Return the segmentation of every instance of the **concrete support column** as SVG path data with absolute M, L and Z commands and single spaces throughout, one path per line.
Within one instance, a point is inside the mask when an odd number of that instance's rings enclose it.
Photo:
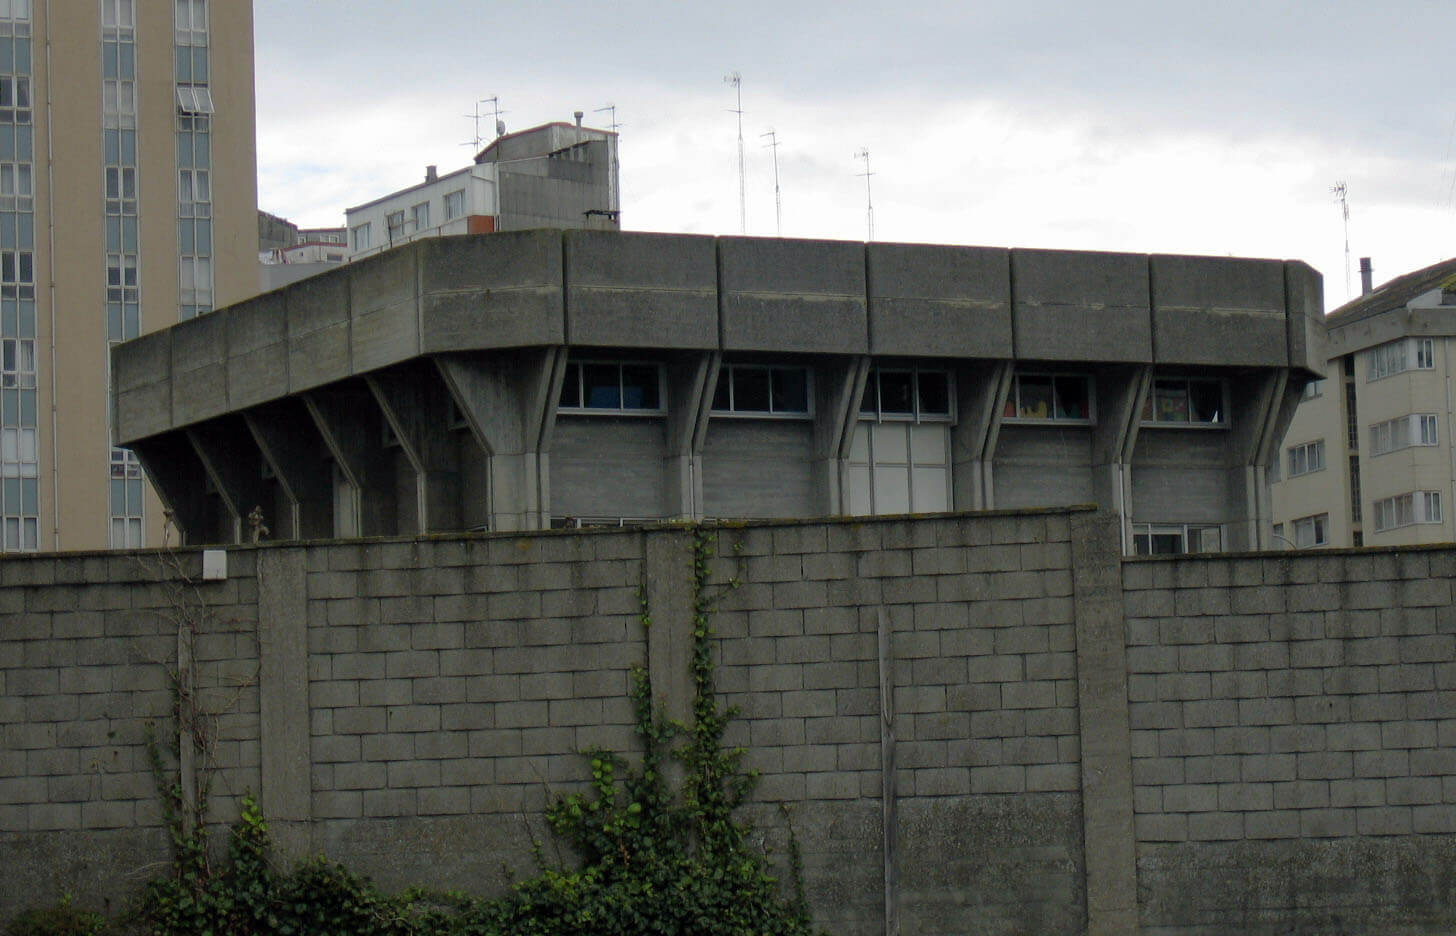
M 508 355 L 441 355 L 432 359 L 444 385 L 467 424 L 474 439 L 489 462 L 488 512 L 490 529 L 504 531 L 542 529 L 549 527 L 549 449 L 566 363 L 565 347 L 549 347 L 512 352 Z
M 306 407 L 337 468 L 337 482 L 335 516 L 336 536 L 392 535 L 396 532 L 396 496 L 390 459 L 383 447 L 383 420 L 370 391 L 360 381 L 345 381 L 320 390 L 307 392 L 303 396 Z
M 394 436 L 398 441 L 413 472 L 414 480 L 416 532 L 423 533 L 462 529 L 461 488 L 457 441 L 450 428 L 450 397 L 435 368 L 427 362 L 413 362 L 389 370 L 372 373 L 364 378 Z
M 279 516 L 274 538 L 327 538 L 335 535 L 334 503 L 328 451 L 305 407 L 296 399 L 286 398 L 243 413 L 243 417 L 264 459 L 273 472 L 288 502 L 288 516 Z
M 1081 734 L 1082 795 L 1089 936 L 1121 936 L 1138 932 L 1136 849 L 1120 547 L 1117 518 L 1107 511 L 1071 514 L 1071 526 L 1078 704 Z
M 286 860 L 298 860 L 310 854 L 309 825 L 311 817 L 311 761 L 305 553 L 304 548 L 266 548 L 257 552 L 260 737 L 260 806 L 267 817 L 274 842 Z
M 714 393 L 721 365 L 721 353 L 709 352 L 670 363 L 667 368 L 667 454 L 665 464 L 666 515 L 688 520 L 701 520 L 703 516 L 702 455 Z
M 955 374 L 957 424 L 951 429 L 953 507 L 958 510 L 993 508 L 995 504 L 993 478 L 994 455 L 1006 401 L 1012 382 L 1015 367 L 1010 360 L 957 368 Z
M 263 477 L 263 460 L 250 433 L 240 417 L 219 417 L 185 430 L 188 439 L 220 497 L 228 516 L 229 533 L 225 542 L 240 543 L 248 539 L 248 519 L 254 510 L 261 509 L 264 524 L 272 530 L 277 520 L 272 494 Z
M 820 493 L 819 513 L 823 515 L 841 515 L 849 512 L 848 461 L 858 421 L 858 412 L 871 364 L 869 356 L 838 357 L 816 368 L 814 434 L 816 485 Z
M 1272 507 L 1268 490 L 1267 467 L 1273 459 L 1281 457 L 1279 447 L 1298 404 L 1302 387 L 1291 385 L 1287 369 L 1272 369 L 1253 378 L 1240 381 L 1231 391 L 1230 512 L 1229 535 L 1224 547 L 1233 551 L 1278 548 L 1272 542 Z
M 1145 365 L 1132 365 L 1122 368 L 1108 368 L 1095 379 L 1094 396 L 1098 410 L 1092 441 L 1092 459 L 1094 494 L 1100 509 L 1118 519 L 1120 549 L 1125 554 L 1131 553 L 1133 544 L 1131 523 L 1132 503 L 1131 465 L 1137 442 L 1145 401 L 1151 391 L 1153 368 Z

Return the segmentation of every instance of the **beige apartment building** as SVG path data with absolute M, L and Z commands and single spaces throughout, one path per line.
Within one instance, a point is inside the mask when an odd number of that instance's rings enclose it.
M 1327 316 L 1330 361 L 1326 379 L 1308 385 L 1281 447 L 1272 491 L 1275 541 L 1287 547 L 1391 546 L 1456 541 L 1456 522 L 1452 516 L 1456 485 L 1456 449 L 1452 446 L 1453 378 L 1456 366 L 1456 260 L 1447 260 L 1371 289 L 1367 280 L 1365 294 Z
M 86 549 L 157 544 L 162 538 L 163 514 L 133 455 L 110 445 L 109 350 L 112 345 L 257 293 L 256 186 L 251 3 L 226 0 L 0 0 L 0 337 L 4 337 L 0 387 L 0 549 Z

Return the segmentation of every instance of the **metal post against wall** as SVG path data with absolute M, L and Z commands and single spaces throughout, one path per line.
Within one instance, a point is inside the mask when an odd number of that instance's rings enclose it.
M 896 851 L 898 824 L 897 816 L 894 717 L 894 687 L 890 629 L 884 607 L 877 608 L 878 623 L 877 627 L 880 712 L 882 830 L 884 931 L 885 936 L 898 936 L 899 931 L 897 907 L 898 888 Z

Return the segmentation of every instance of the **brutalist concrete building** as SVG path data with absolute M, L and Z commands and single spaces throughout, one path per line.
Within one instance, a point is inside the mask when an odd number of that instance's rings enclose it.
M 187 543 L 223 543 L 249 539 L 261 523 L 276 539 L 472 530 L 514 530 L 669 519 L 810 517 L 1098 503 L 1122 516 L 1125 551 L 1155 553 L 1269 547 L 1268 466 L 1304 385 L 1324 370 L 1321 277 L 1304 263 L 1270 260 L 585 231 L 534 230 L 424 240 L 120 345 L 113 355 L 114 440 L 138 453 Z

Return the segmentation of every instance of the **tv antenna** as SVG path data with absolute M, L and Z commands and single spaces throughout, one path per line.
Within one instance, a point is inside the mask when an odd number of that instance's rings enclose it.
M 743 111 L 741 105 L 741 87 L 742 77 L 738 71 L 734 71 L 724 76 L 724 82 L 731 85 L 735 89 L 736 95 L 736 107 L 728 110 L 737 115 L 737 146 L 740 213 L 740 232 L 746 235 L 746 180 L 742 121 Z
M 619 154 L 620 136 L 619 130 L 623 125 L 616 120 L 616 104 L 609 102 L 606 106 L 594 109 L 594 113 L 609 113 L 608 130 L 619 137 L 610 143 L 612 155 L 612 170 L 609 182 L 609 201 L 613 209 L 620 210 L 619 176 L 620 172 Z
M 865 177 L 866 187 L 867 211 L 867 241 L 874 241 L 874 211 L 872 201 L 870 178 L 874 173 L 870 170 L 870 155 L 868 149 L 862 147 L 855 154 L 855 159 L 862 159 L 864 163 L 864 171 L 856 174 Z
M 777 149 L 780 145 L 777 139 L 775 130 L 771 129 L 759 136 L 768 137 L 770 141 L 763 147 L 771 149 L 773 160 L 774 182 L 776 217 L 776 236 L 782 237 L 781 196 L 777 155 Z
M 460 144 L 473 146 L 475 153 L 480 150 L 484 139 L 480 132 L 480 121 L 487 116 L 492 116 L 496 132 L 496 137 L 504 136 L 504 123 L 499 119 L 501 115 L 509 112 L 501 110 L 498 95 L 475 101 L 473 113 L 463 116 L 473 120 L 473 140 Z M 492 105 L 490 111 L 485 113 L 481 111 L 481 104 L 487 104 Z
M 1345 180 L 1339 180 L 1330 189 L 1335 201 L 1340 205 L 1344 227 L 1344 252 L 1346 296 L 1351 295 L 1351 258 L 1349 240 L 1349 220 L 1348 189 Z

